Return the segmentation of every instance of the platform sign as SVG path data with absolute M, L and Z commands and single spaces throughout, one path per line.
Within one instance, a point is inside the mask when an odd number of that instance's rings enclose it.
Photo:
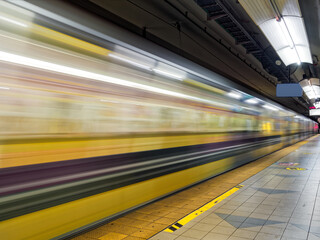
M 279 97 L 301 97 L 303 93 L 303 91 L 299 83 L 285 83 L 283 84 L 277 84 L 276 89 L 276 96 Z
M 295 166 L 299 165 L 299 163 L 287 162 L 281 162 L 276 165 L 285 166 Z
M 301 168 L 295 167 L 297 168 L 285 168 L 288 170 L 292 170 L 301 171 L 308 170 L 305 168 Z

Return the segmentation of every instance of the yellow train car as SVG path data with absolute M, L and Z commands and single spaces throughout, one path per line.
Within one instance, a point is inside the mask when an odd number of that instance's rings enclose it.
M 201 77 L 181 66 L 138 52 L 106 39 L 99 39 L 88 32 L 76 33 L 68 23 L 62 24 L 52 17 L 28 9 L 28 5 L 21 7 L 22 2 L 11 3 L 0 1 L 0 75 L 1 79 L 0 92 L 0 155 L 0 227 L 1 239 L 11 240 L 24 239 L 42 239 L 61 238 L 108 220 L 132 209 L 256 159 L 314 134 L 317 125 L 312 121 L 270 101 L 246 93 Z

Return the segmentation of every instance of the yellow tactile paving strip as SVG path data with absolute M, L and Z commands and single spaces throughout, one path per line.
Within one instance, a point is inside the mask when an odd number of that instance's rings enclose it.
M 236 185 L 238 186 L 234 187 L 223 194 L 216 198 L 215 198 L 201 207 L 184 217 L 178 221 L 174 224 L 170 226 L 163 231 L 168 232 L 173 232 L 177 230 L 185 225 L 211 208 L 231 195 L 243 187 L 243 185 Z
M 274 153 L 255 161 L 221 175 L 213 178 L 173 195 L 138 209 L 124 216 L 80 236 L 73 238 L 73 240 L 130 240 L 142 240 L 147 239 L 166 228 L 177 221 L 230 189 L 254 175 L 303 145 L 316 136 L 278 151 Z

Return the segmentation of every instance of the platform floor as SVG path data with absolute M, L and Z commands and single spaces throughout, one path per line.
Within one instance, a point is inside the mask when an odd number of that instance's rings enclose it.
M 286 240 L 303 240 L 308 239 L 313 240 L 320 239 L 320 194 L 319 190 L 320 170 L 320 138 L 317 137 L 301 147 L 260 172 L 241 183 L 243 187 L 180 228 L 175 225 L 171 229 L 176 230 L 172 232 L 163 231 L 150 239 L 155 240 L 192 240 L 196 239 L 211 240 L 243 240 L 247 239 L 264 240 L 273 240 L 277 239 Z
M 255 239 L 290 239 L 294 240 L 305 239 L 320 239 L 320 199 L 318 193 L 320 174 L 320 136 L 318 135 L 238 168 L 187 189 L 176 194 L 138 209 L 116 220 L 73 239 L 82 240 L 98 239 L 103 240 L 141 240 L 145 239 L 160 240 L 168 240 L 175 239 L 179 240 L 206 239 L 215 240 L 226 239 L 230 240 Z

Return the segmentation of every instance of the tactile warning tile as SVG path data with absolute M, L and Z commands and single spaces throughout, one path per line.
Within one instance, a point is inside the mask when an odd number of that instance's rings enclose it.
M 304 141 L 283 149 L 245 165 L 213 178 L 178 193 L 138 209 L 112 222 L 118 227 L 103 230 L 104 236 L 106 235 L 105 231 L 115 231 L 126 236 L 124 240 L 131 240 L 147 239 L 174 223 L 182 217 L 187 215 L 223 193 L 249 178 L 305 144 L 308 141 Z M 96 235 L 100 237 L 102 227 L 99 228 L 88 233 L 98 231 L 100 234 L 87 234 L 81 235 L 97 239 Z M 140 229 L 132 233 L 131 229 Z M 108 226 L 112 223 L 109 223 L 104 226 Z M 114 238 L 107 238 L 111 240 Z
M 114 222 L 107 224 L 99 228 L 107 232 L 112 232 L 121 233 L 127 235 L 129 235 L 140 230 L 140 228 L 133 227 L 121 224 L 113 223 Z
M 132 234 L 131 235 L 131 236 L 144 238 L 148 238 L 148 237 L 153 235 L 159 232 L 155 230 L 150 230 L 142 229 Z
M 123 234 L 110 232 L 111 233 L 108 233 L 105 235 L 99 238 L 99 240 L 121 240 L 125 238 L 126 237 L 128 236 Z
M 122 240 L 145 240 L 145 238 L 136 237 L 132 236 L 128 236 Z
M 105 230 L 101 230 L 101 228 L 98 228 L 93 231 L 90 231 L 86 233 L 83 234 L 82 237 L 97 239 L 107 234 L 109 232 Z

